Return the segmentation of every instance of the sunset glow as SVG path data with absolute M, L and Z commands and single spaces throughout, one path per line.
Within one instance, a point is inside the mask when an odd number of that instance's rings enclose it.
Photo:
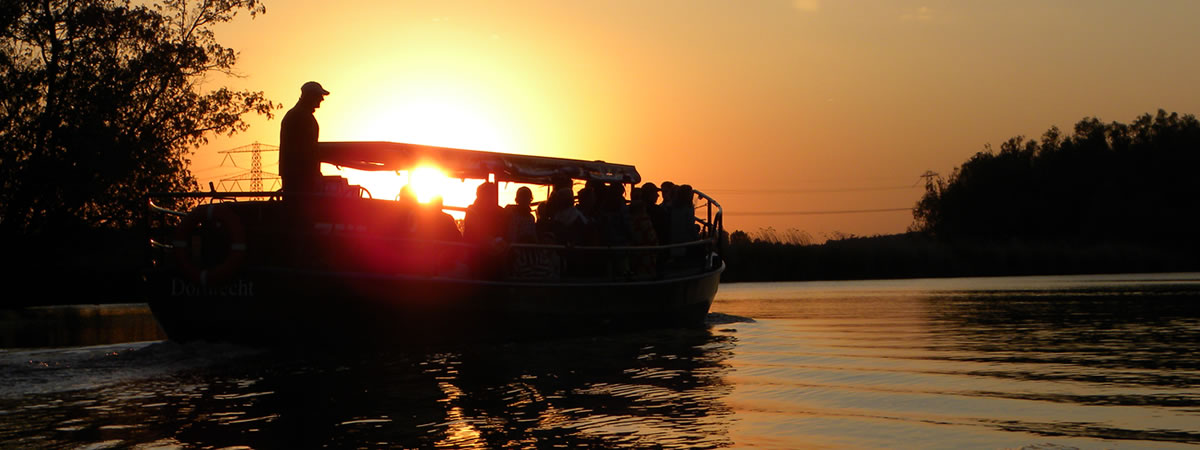
M 1122 122 L 1159 108 L 1182 113 L 1200 112 L 1200 91 L 1187 88 L 1200 67 L 1196 54 L 1198 2 L 954 2 L 934 4 L 867 0 L 722 2 L 542 2 L 371 2 L 335 7 L 309 0 L 270 3 L 268 13 L 218 29 L 223 44 L 240 52 L 238 69 L 248 77 L 229 79 L 231 87 L 261 91 L 284 106 L 274 119 L 252 118 L 250 130 L 231 139 L 217 137 L 193 159 L 202 184 L 245 171 L 244 166 L 220 169 L 221 151 L 254 142 L 277 143 L 280 118 L 297 100 L 301 83 L 316 79 L 332 93 L 315 113 L 323 142 L 379 140 L 635 164 L 646 181 L 686 183 L 717 196 L 726 209 L 725 224 L 729 229 L 798 228 L 818 237 L 835 232 L 865 235 L 902 232 L 913 222 L 909 210 L 922 195 L 926 171 L 946 176 L 974 153 L 1018 135 L 1037 137 L 1053 125 L 1066 130 L 1083 117 Z M 394 183 L 371 189 L 376 198 L 395 198 Z M 354 174 L 349 182 L 369 186 L 384 182 Z M 263 171 L 275 172 L 274 158 L 266 157 Z
M 340 126 L 349 127 L 354 140 L 399 142 L 467 149 L 506 152 L 512 152 L 510 133 L 505 132 L 503 122 L 494 108 L 488 105 L 485 96 L 455 91 L 445 82 L 421 82 L 428 92 L 417 92 L 410 87 L 365 98 L 364 111 L 350 117 L 337 119 Z M 451 206 L 467 206 L 473 201 L 475 188 L 480 180 L 461 180 L 448 178 L 441 170 L 432 165 L 416 168 L 412 173 L 373 173 L 354 171 L 338 172 L 352 183 L 367 186 L 373 194 L 377 189 L 382 193 L 375 198 L 394 199 L 405 184 L 411 183 L 420 202 L 427 203 L 435 196 L 442 196 L 445 204 Z
M 482 180 L 463 180 L 447 177 L 442 170 L 433 165 L 423 165 L 411 171 L 388 172 L 384 171 L 362 171 L 350 169 L 340 169 L 326 164 L 322 171 L 327 175 L 337 175 L 345 177 L 351 185 L 358 185 L 367 189 L 375 199 L 396 200 L 402 188 L 407 185 L 411 185 L 419 203 L 427 203 L 437 196 L 442 196 L 444 205 L 462 207 L 470 205 L 474 200 L 475 189 Z
M 384 102 L 372 106 L 374 110 L 361 114 L 355 135 L 360 136 L 359 140 L 371 140 L 399 142 L 468 149 L 506 152 L 511 151 L 507 138 L 496 122 L 487 115 L 483 108 L 471 104 L 467 101 L 450 98 L 428 98 L 394 103 Z

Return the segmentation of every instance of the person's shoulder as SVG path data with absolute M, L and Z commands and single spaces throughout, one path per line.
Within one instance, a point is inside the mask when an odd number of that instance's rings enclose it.
M 291 108 L 286 112 L 283 120 L 311 119 L 315 119 L 315 116 L 313 115 L 313 111 L 305 108 L 303 108 L 298 105 Z
M 293 107 L 287 111 L 281 121 L 282 122 L 291 122 L 296 120 L 298 116 L 302 114 L 297 108 Z

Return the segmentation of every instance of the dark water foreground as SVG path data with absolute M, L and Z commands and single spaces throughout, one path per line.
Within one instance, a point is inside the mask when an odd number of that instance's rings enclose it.
M 707 329 L 658 331 L 519 342 L 483 342 L 410 348 L 271 351 L 223 344 L 178 344 L 156 340 L 116 344 L 0 349 L 0 447 L 156 447 L 165 446 L 285 448 L 308 447 L 516 447 L 1019 448 L 1168 448 L 1200 445 L 1200 283 L 1198 273 L 1142 276 L 1050 277 L 723 285 Z
M 350 447 L 494 447 L 564 444 L 589 447 L 622 445 L 711 446 L 728 444 L 729 409 L 719 401 L 732 389 L 721 378 L 733 340 L 700 330 L 521 344 L 479 344 L 466 348 L 395 351 L 349 355 L 295 352 L 280 353 L 216 344 L 179 345 L 165 342 L 102 346 L 69 350 L 11 352 L 0 363 L 7 382 L 0 392 L 0 440 L 19 447 L 100 444 L 125 447 L 138 444 L 219 447 L 244 445 L 269 448 Z

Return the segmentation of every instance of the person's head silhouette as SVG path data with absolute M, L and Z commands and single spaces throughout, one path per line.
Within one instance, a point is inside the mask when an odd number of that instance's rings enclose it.
M 515 200 L 517 205 L 521 205 L 527 207 L 531 205 L 533 198 L 531 189 L 525 186 L 521 186 L 517 191 L 515 196 Z
M 319 108 L 325 96 L 330 95 L 329 91 L 325 90 L 318 82 L 312 81 L 304 83 L 301 87 L 301 94 L 300 103 L 307 105 L 314 109 Z

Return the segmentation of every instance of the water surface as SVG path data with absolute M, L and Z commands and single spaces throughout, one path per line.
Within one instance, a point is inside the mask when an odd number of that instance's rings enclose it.
M 713 311 L 755 318 L 755 322 L 732 324 L 727 332 L 737 340 L 726 379 L 736 387 L 728 399 L 738 419 L 730 432 L 734 442 L 879 447 L 1012 448 L 1050 445 L 1085 448 L 1142 448 L 1200 443 L 1200 362 L 1195 359 L 1200 341 L 1200 280 L 1195 274 L 990 278 L 819 283 L 725 284 Z
M 99 335 L 80 342 L 52 332 L 57 346 L 31 346 L 35 328 L 24 321 L 22 346 L 13 345 L 13 321 L 2 322 L 7 349 L 0 350 L 0 443 L 7 447 L 316 447 L 535 447 L 996 448 L 1167 448 L 1200 445 L 1200 363 L 1194 357 L 1200 337 L 1200 273 L 1078 277 L 1032 277 L 722 285 L 706 330 L 667 330 L 517 342 L 483 342 L 410 348 L 271 351 L 216 343 L 180 345 L 154 337 L 138 342 L 108 343 Z M 127 317 L 105 327 L 124 328 L 110 342 L 145 336 L 144 321 Z

